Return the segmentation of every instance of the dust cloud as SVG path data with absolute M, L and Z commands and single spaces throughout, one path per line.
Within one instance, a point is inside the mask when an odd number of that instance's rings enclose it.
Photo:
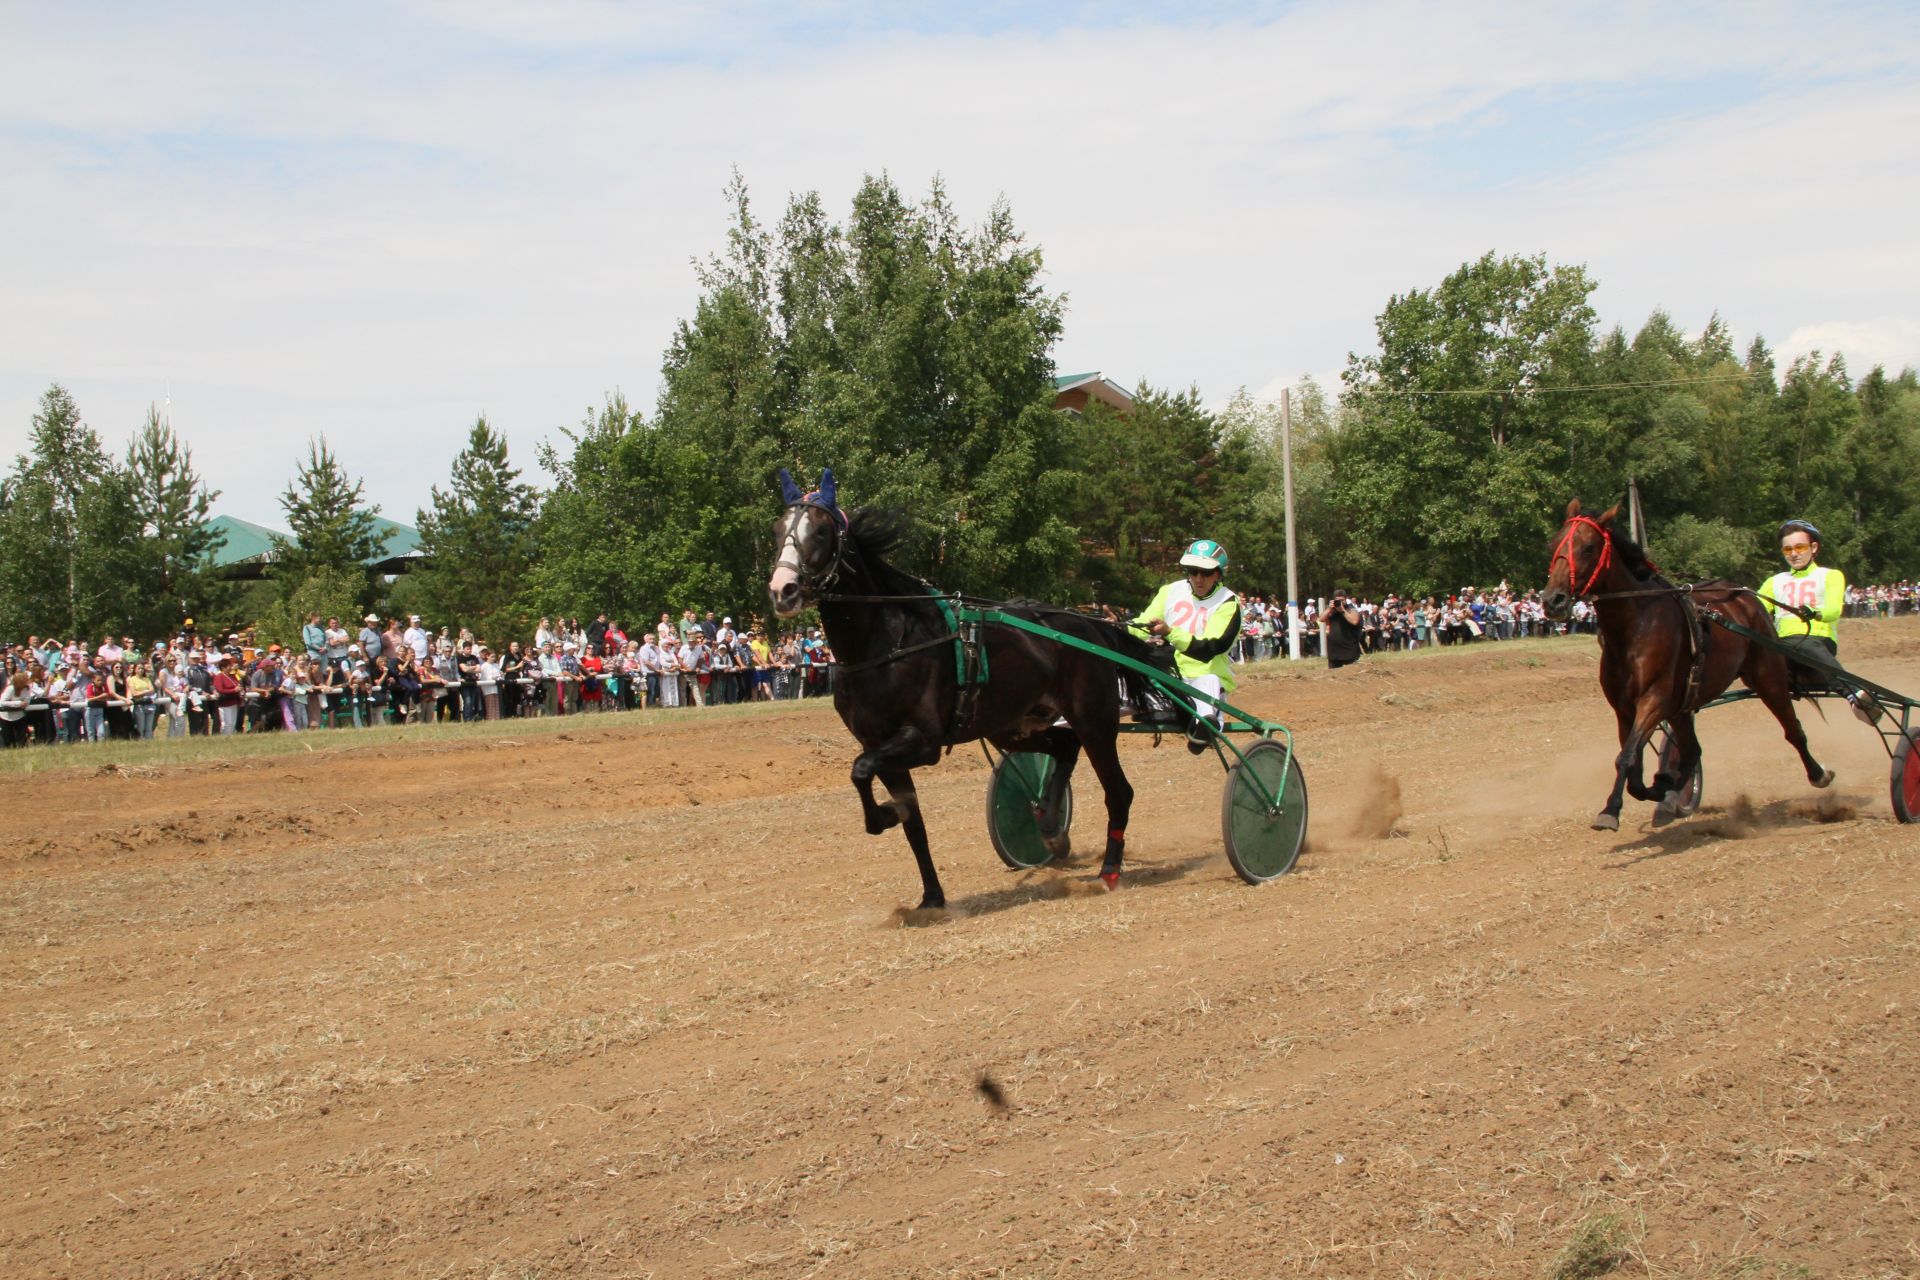
M 1369 763 L 1366 774 L 1361 782 L 1361 795 L 1348 832 L 1352 837 L 1365 840 L 1381 840 L 1393 836 L 1395 825 L 1404 815 L 1400 782 L 1397 778 L 1387 774 L 1377 760 Z

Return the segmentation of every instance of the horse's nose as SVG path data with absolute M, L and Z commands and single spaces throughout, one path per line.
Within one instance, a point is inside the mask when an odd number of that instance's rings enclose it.
M 1549 591 L 1544 595 L 1542 603 L 1545 609 L 1549 614 L 1557 619 L 1563 615 L 1567 609 L 1568 601 L 1566 593 L 1558 591 Z
M 799 612 L 801 607 L 801 592 L 797 582 L 789 581 L 780 584 L 770 589 L 770 601 L 777 616 L 784 618 L 793 616 Z

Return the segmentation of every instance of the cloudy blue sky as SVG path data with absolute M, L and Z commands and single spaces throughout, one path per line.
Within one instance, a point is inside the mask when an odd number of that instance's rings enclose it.
M 720 248 L 728 215 L 721 191 L 736 166 L 769 215 L 799 189 L 843 211 L 862 174 L 885 171 L 911 195 L 939 176 L 969 221 L 1004 196 L 1070 302 L 1058 366 L 1227 397 L 1240 385 L 1270 395 L 1301 374 L 1336 375 L 1390 294 L 1426 286 L 1488 249 L 1587 264 L 1604 321 L 1635 327 L 1657 306 L 1696 330 L 1714 310 L 1783 353 L 1842 350 L 1855 370 L 1920 361 L 1920 5 L 1266 3 L 1053 5 L 437 0 L 292 6 L 0 2 L 0 457 L 20 451 L 40 392 L 61 381 L 108 444 L 122 448 L 150 403 L 164 400 L 228 513 L 279 525 L 277 498 L 309 436 L 323 432 L 386 514 L 409 522 L 481 411 L 506 432 L 520 460 L 615 388 L 650 407 L 669 333 L 697 296 L 692 261 Z

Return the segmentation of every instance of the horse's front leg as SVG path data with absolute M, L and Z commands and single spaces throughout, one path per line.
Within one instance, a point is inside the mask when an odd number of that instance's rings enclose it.
M 1645 746 L 1651 739 L 1658 725 L 1658 720 L 1651 726 L 1645 727 L 1640 734 L 1641 747 L 1634 752 L 1626 774 L 1626 793 L 1634 799 L 1644 801 L 1658 801 L 1664 793 L 1659 788 L 1659 763 L 1656 759 L 1654 786 L 1649 786 L 1645 781 Z
M 1633 795 L 1641 800 L 1648 797 L 1641 779 L 1641 760 L 1648 737 L 1661 718 L 1656 701 L 1650 698 L 1641 700 L 1636 711 L 1623 709 L 1617 716 L 1620 731 L 1621 749 L 1615 763 L 1616 769 L 1615 778 L 1606 803 L 1590 824 L 1592 829 L 1618 831 L 1623 796 L 1631 783 Z
M 862 804 L 866 832 L 871 835 L 880 834 L 901 822 L 901 814 L 894 804 L 877 804 L 873 792 L 873 782 L 876 775 L 873 753 L 862 753 L 853 764 L 851 779 Z
M 918 909 L 943 909 L 946 905 L 946 899 L 931 856 L 928 838 L 910 771 L 905 769 L 882 769 L 877 775 L 887 788 L 914 856 L 923 883 L 923 895 Z
M 896 824 L 903 825 L 924 885 L 921 909 L 945 907 L 945 897 L 932 861 L 911 772 L 914 767 L 938 762 L 939 746 L 929 744 L 912 726 L 903 726 L 893 737 L 879 747 L 864 752 L 853 762 L 852 779 L 862 800 L 868 833 L 877 834 Z M 885 805 L 875 802 L 871 786 L 876 777 L 886 786 L 890 797 Z

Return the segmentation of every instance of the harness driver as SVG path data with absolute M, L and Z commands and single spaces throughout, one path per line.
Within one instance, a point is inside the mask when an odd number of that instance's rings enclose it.
M 1238 596 L 1224 585 L 1223 572 L 1229 560 L 1225 549 L 1210 539 L 1193 541 L 1179 560 L 1185 571 L 1183 579 L 1166 584 L 1130 625 L 1170 644 L 1176 651 L 1177 670 L 1184 681 L 1200 691 L 1218 699 L 1235 687 L 1229 656 L 1242 624 Z M 1212 734 L 1198 719 L 1188 729 L 1188 751 L 1197 755 L 1208 749 Z M 1218 724 L 1222 721 L 1220 709 L 1204 702 L 1199 705 L 1200 715 Z
M 1846 585 L 1842 571 L 1816 564 L 1821 532 L 1806 519 L 1791 519 L 1779 529 L 1781 551 L 1788 567 L 1772 575 L 1762 586 L 1759 597 L 1764 608 L 1773 616 L 1778 640 L 1793 650 L 1795 660 L 1814 670 L 1827 673 L 1844 672 L 1838 661 L 1834 626 L 1843 613 Z M 1849 691 L 1846 697 L 1858 718 L 1875 725 L 1883 711 L 1871 696 Z

